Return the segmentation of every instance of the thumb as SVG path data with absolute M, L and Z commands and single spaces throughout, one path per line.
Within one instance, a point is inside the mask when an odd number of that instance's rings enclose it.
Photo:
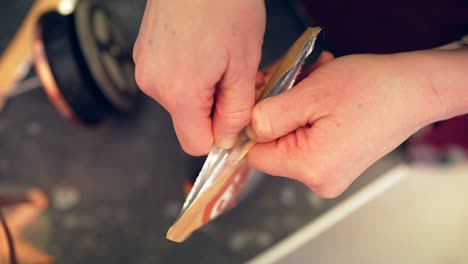
M 268 142 L 285 135 L 311 122 L 310 118 L 314 116 L 312 111 L 316 110 L 312 100 L 309 105 L 304 99 L 308 97 L 304 97 L 301 91 L 295 92 L 286 91 L 283 95 L 278 95 L 275 99 L 269 98 L 257 104 L 254 108 L 252 114 L 252 124 L 246 130 L 247 134 L 258 142 Z M 333 54 L 327 51 L 323 51 L 314 63 L 303 70 L 296 80 L 300 81 L 304 80 L 304 82 L 298 84 L 293 90 L 304 89 L 304 85 L 312 82 L 304 79 L 321 66 L 334 58 Z M 304 115 L 304 110 L 296 102 L 302 102 L 305 107 L 311 111 L 311 116 Z M 279 62 L 271 64 L 273 65 Z
M 279 95 L 265 99 L 254 106 L 251 117 L 251 124 L 245 129 L 248 136 L 260 143 L 270 142 L 287 134 L 294 131 L 299 128 L 307 126 L 324 115 L 324 111 L 320 109 L 319 104 L 320 97 L 313 92 L 318 89 L 318 83 L 314 83 L 314 80 L 307 78 L 291 89 Z

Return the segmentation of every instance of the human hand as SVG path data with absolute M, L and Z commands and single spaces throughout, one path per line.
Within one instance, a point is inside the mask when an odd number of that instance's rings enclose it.
M 202 155 L 207 153 L 214 142 L 219 147 L 228 148 L 233 144 L 239 131 L 250 122 L 250 114 L 254 103 L 256 75 L 261 55 L 261 49 L 265 27 L 265 9 L 263 0 L 231 0 L 227 1 L 205 0 L 148 0 L 138 37 L 134 47 L 134 58 L 136 66 L 136 80 L 142 90 L 157 101 L 170 113 L 179 141 L 186 152 L 193 155 Z
M 293 88 L 277 96 L 265 99 L 253 108 L 251 128 L 247 129 L 249 135 L 258 142 L 250 152 L 247 157 L 250 166 L 272 175 L 285 176 L 302 182 L 319 195 L 326 198 L 332 198 L 342 193 L 364 170 L 381 157 L 392 150 L 412 134 L 425 125 L 447 117 L 447 106 L 430 83 L 424 67 L 432 67 L 433 61 L 425 63 L 424 54 L 416 52 L 390 55 L 355 55 L 339 58 L 324 64 Z

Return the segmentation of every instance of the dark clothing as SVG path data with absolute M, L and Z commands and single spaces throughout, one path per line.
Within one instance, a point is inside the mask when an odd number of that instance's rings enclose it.
M 312 20 L 314 26 L 322 26 L 326 47 L 337 56 L 361 53 L 391 53 L 434 48 L 460 39 L 463 35 L 468 34 L 468 0 L 301 0 Z M 438 126 L 411 140 L 410 145 L 429 145 L 436 155 L 449 150 L 454 145 L 466 150 L 468 156 L 468 140 L 466 132 L 468 128 L 468 115 L 464 115 L 442 122 Z
M 313 21 L 314 25 L 324 27 L 323 35 L 327 46 L 336 56 L 359 53 L 389 53 L 425 49 L 436 47 L 455 41 L 468 33 L 468 0 L 301 0 Z

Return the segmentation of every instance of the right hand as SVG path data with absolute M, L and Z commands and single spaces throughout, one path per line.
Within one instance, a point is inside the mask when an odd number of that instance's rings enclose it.
M 207 153 L 214 142 L 218 147 L 227 148 L 232 146 L 240 130 L 250 122 L 250 114 L 254 104 L 256 75 L 261 56 L 261 50 L 266 20 L 263 0 L 148 0 L 138 37 L 134 47 L 134 59 L 136 66 L 136 80 L 142 90 L 161 104 L 171 115 L 178 139 L 186 152 L 193 155 L 203 155 Z
M 252 125 L 246 129 L 247 134 L 258 142 L 248 154 L 247 159 L 250 166 L 271 175 L 284 176 L 297 180 L 305 184 L 318 195 L 325 198 L 333 198 L 340 194 L 369 166 L 396 147 L 418 130 L 430 123 L 452 117 L 463 112 L 462 107 L 456 107 L 468 101 L 468 93 L 465 85 L 466 73 L 462 56 L 468 53 L 436 50 L 429 50 L 383 55 L 352 55 L 330 60 L 333 56 L 327 55 L 329 59 L 319 59 L 323 64 L 292 88 L 279 95 L 267 98 L 256 104 L 252 112 Z M 450 99 L 446 91 L 459 96 L 456 100 Z

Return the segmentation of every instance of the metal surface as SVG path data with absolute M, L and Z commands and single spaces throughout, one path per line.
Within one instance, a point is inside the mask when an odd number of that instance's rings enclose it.
M 37 76 L 33 76 L 20 82 L 15 85 L 12 89 L 3 99 L 5 100 L 9 100 L 13 98 L 36 89 L 41 89 L 42 85 L 38 77 Z
M 34 37 L 34 54 L 36 71 L 50 100 L 62 116 L 81 125 L 95 125 L 100 123 L 116 113 L 127 112 L 133 109 L 139 97 L 139 92 L 134 79 L 134 68 L 128 43 L 109 13 L 106 9 L 93 4 L 88 1 L 80 1 L 74 13 L 67 15 L 62 15 L 56 12 L 49 12 L 40 17 Z
M 79 122 L 78 118 L 63 96 L 57 84 L 49 64 L 45 53 L 44 44 L 42 37 L 42 29 L 38 27 L 34 35 L 33 44 L 33 54 L 35 62 L 34 65 L 38 76 L 41 81 L 43 88 L 52 104 L 53 104 L 59 113 L 65 118 L 74 122 Z
M 77 37 L 74 30 L 73 15 L 64 16 L 56 12 L 50 12 L 45 14 L 39 19 L 34 41 L 34 56 L 36 72 L 41 80 L 44 84 L 45 91 L 56 108 L 63 117 L 81 125 L 95 125 L 101 122 L 106 116 L 106 102 L 99 96 L 97 85 L 90 75 L 89 69 L 82 57 L 82 52 L 77 46 Z
M 122 27 L 115 18 L 108 10 L 94 4 L 88 0 L 84 0 L 79 3 L 74 14 L 75 24 L 78 42 L 84 58 L 92 76 L 102 94 L 114 109 L 118 111 L 128 112 L 134 108 L 140 93 L 134 78 L 134 65 L 132 57 L 131 45 L 122 31 Z
M 44 13 L 57 8 L 62 0 L 38 0 L 33 3 L 18 29 L 12 40 L 9 43 L 6 49 L 2 53 L 0 57 L 0 111 L 5 100 L 4 96 L 11 93 L 11 89 L 15 88 L 15 83 L 21 80 L 26 72 L 24 69 L 29 67 L 32 54 L 31 46 L 36 22 L 39 17 Z

